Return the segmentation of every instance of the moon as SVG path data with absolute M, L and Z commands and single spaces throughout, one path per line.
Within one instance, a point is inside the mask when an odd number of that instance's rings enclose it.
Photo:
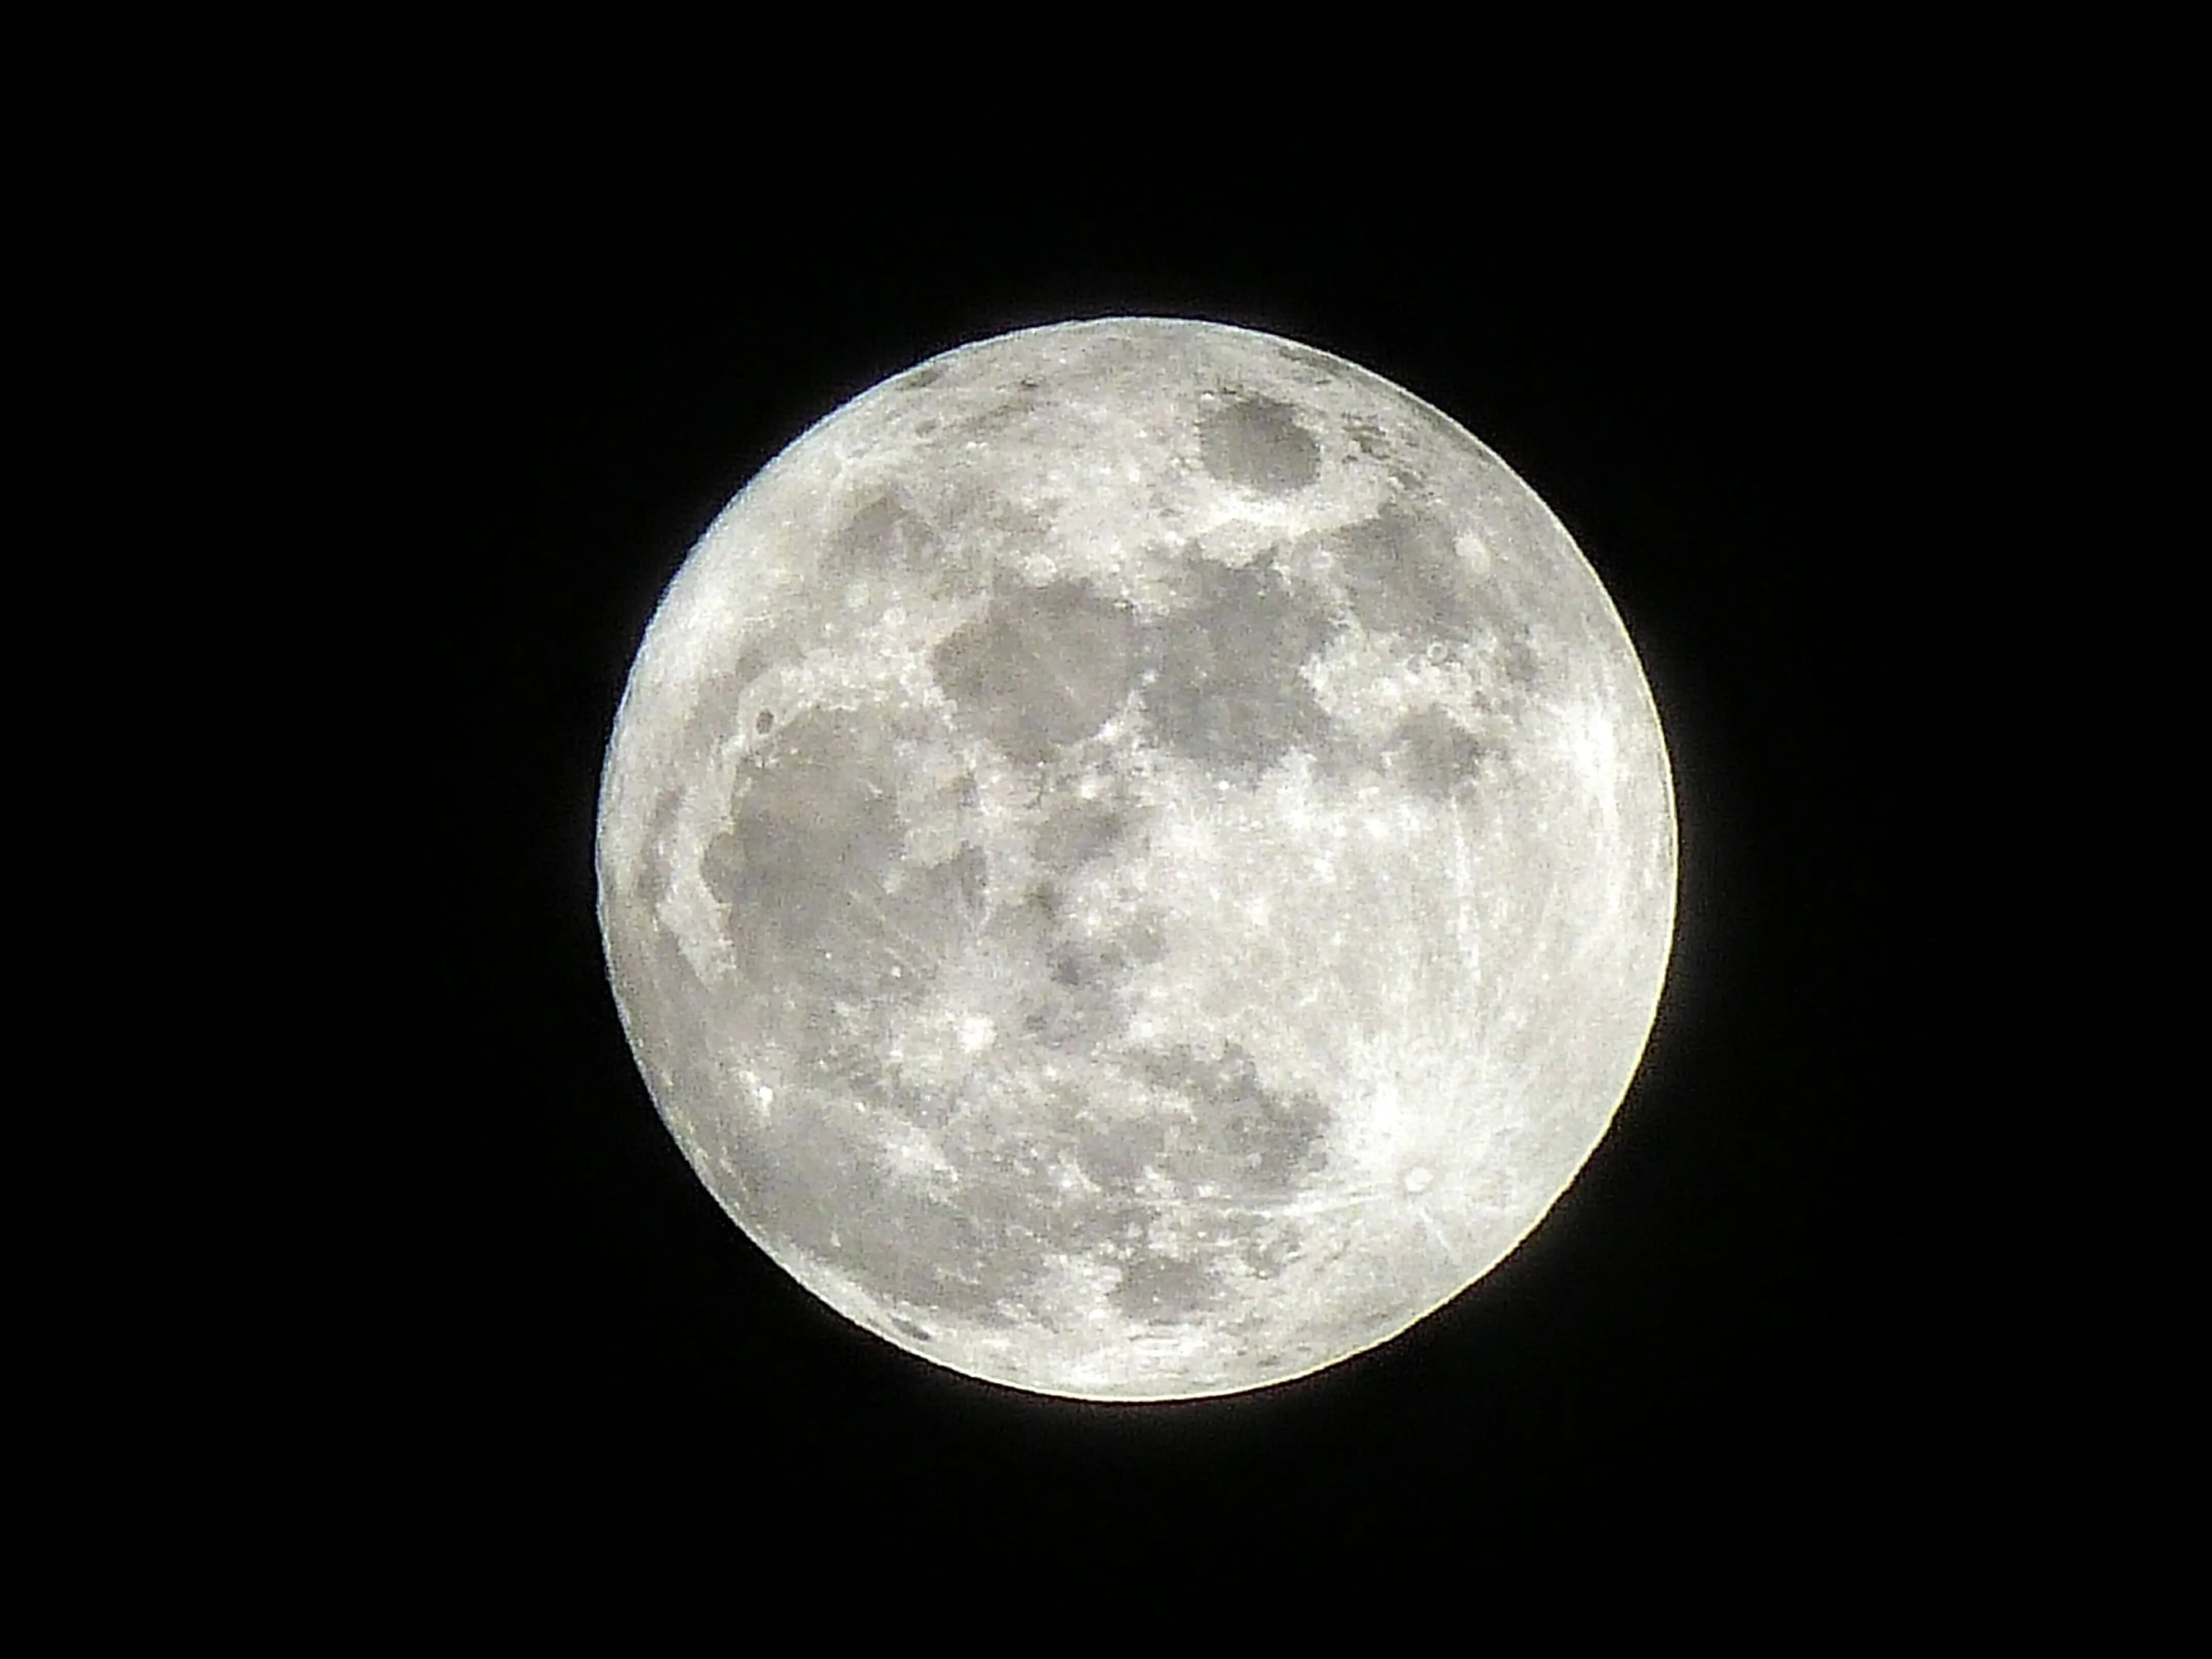
M 702 1182 L 757 1247 L 830 1308 L 902 1350 L 990 1383 L 1081 1400 L 1158 1401 L 1235 1393 L 1306 1376 L 1401 1334 L 1478 1281 L 1540 1223 L 1607 1130 L 1650 1036 L 1674 925 L 1676 833 L 1670 769 L 1653 697 L 1617 611 L 1563 526 L 1496 455 L 1445 415 L 1369 371 L 1303 343 L 1210 322 L 1117 318 L 1025 330 L 957 348 L 869 389 L 800 435 L 732 501 L 691 551 L 647 628 L 614 722 L 599 793 L 597 900 L 613 994 L 653 1101 Z

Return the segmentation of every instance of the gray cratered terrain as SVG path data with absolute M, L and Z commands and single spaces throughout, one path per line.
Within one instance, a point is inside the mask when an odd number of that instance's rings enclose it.
M 956 349 L 871 390 L 805 434 L 731 503 L 673 581 L 643 641 L 615 727 L 600 800 L 599 904 L 616 995 L 653 1098 L 705 1182 L 757 1244 L 831 1307 L 896 1345 L 966 1374 L 1044 1394 L 1134 1401 L 1224 1394 L 1304 1375 L 1399 1333 L 1486 1273 L 1539 1222 L 1607 1129 L 1648 1037 L 1672 936 L 1676 847 L 1668 767 L 1651 698 L 1620 621 L 1566 532 L 1496 456 L 1435 410 L 1352 364 L 1276 337 L 1209 324 L 1123 319 L 1032 330 Z

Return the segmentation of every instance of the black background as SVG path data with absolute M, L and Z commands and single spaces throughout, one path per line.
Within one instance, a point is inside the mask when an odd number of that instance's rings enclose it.
M 2020 884 L 2045 824 L 2014 786 L 2057 767 L 2093 795 L 2123 763 L 2064 724 L 2065 655 L 2039 620 L 2064 568 L 2127 545 L 2109 505 L 2132 476 L 2097 444 L 2158 363 L 2150 301 L 2171 281 L 2183 57 L 2177 40 L 2009 27 L 2006 45 L 1901 33 L 1589 28 L 1540 43 L 1267 24 L 1265 39 L 1139 21 L 1034 40 L 649 32 L 520 11 L 433 28 L 325 10 L 306 22 L 104 34 L 75 46 L 92 92 L 53 149 L 76 384 L 49 434 L 96 459 L 83 583 L 121 582 L 155 678 L 136 708 L 143 818 L 194 850 L 136 922 L 171 942 L 162 989 L 120 1043 L 131 1130 L 87 1188 L 127 1244 L 99 1304 L 123 1346 L 86 1487 L 158 1550 L 236 1537 L 380 1597 L 459 1590 L 488 1607 L 568 1607 L 635 1547 L 688 1593 L 759 1608 L 822 1566 L 919 1599 L 1054 1584 L 1126 1630 L 1183 1595 L 1296 1608 L 1370 1570 L 1408 1597 L 1555 1581 L 1601 1600 L 1652 1567 L 1715 1606 L 1781 1589 L 1836 1612 L 1903 1597 L 1956 1620 L 2062 1589 L 2074 1522 L 2141 1474 L 2126 1420 L 2065 1433 L 2067 1389 L 2118 1350 L 2117 1317 L 2018 1170 L 2058 1075 L 2019 967 L 2034 930 Z M 1536 1235 L 1479 1286 L 1399 1341 L 1293 1387 L 1183 1408 L 1079 1407 L 970 1384 L 888 1348 L 812 1304 L 722 1218 L 653 1115 L 606 991 L 592 904 L 597 769 L 631 655 L 664 584 L 720 506 L 802 428 L 890 371 L 1006 327 L 1112 312 L 1203 316 L 1281 331 L 1370 366 L 1449 412 L 1500 453 L 1565 520 L 1611 592 L 1648 666 L 1673 748 L 1684 843 L 1678 951 L 1647 1060 L 1609 1137 Z M 2059 904 L 2094 920 L 2100 872 L 2068 866 Z

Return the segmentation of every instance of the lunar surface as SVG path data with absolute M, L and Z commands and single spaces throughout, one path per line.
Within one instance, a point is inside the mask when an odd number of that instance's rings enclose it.
M 897 1346 L 975 1378 L 1086 1399 L 1156 1400 L 1231 1393 L 1300 1376 L 1391 1338 L 1455 1297 L 1511 1252 L 1566 1188 L 1611 1121 L 1649 1036 L 1673 933 L 1677 850 L 1669 770 L 1653 701 L 1619 616 L 1566 531 L 1493 453 L 1437 410 L 1344 360 L 1276 337 L 1207 323 L 1125 319 L 1031 330 L 960 348 L 869 390 L 794 441 L 714 521 L 669 589 L 644 639 L 615 724 L 599 800 L 598 901 L 615 996 L 654 1102 L 702 1180 L 750 1239 L 828 1305 Z

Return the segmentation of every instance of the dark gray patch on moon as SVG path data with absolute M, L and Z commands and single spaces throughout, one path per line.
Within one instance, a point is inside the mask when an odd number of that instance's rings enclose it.
M 1122 1275 L 1111 1298 L 1126 1315 L 1147 1323 L 1177 1324 L 1218 1301 L 1223 1288 L 1216 1270 L 1208 1261 L 1180 1258 L 1159 1253 L 1139 1253 L 1122 1264 Z
M 1035 836 L 1035 851 L 1040 867 L 1066 872 L 1114 853 L 1131 831 L 1135 819 L 1128 808 L 1110 800 L 1084 800 L 1078 799 L 1048 817 Z
M 1255 774 L 1291 752 L 1317 746 L 1333 723 L 1297 672 L 1334 631 L 1328 617 L 1297 594 L 1270 559 L 1234 568 L 1197 557 L 1183 566 L 1188 603 L 1155 625 L 1147 646 L 1152 679 L 1141 696 L 1155 738 L 1165 747 L 1221 775 Z
M 1032 985 L 1023 1024 L 1028 1035 L 1051 1046 L 1082 1051 L 1112 1044 L 1126 1032 L 1131 1019 L 1127 992 L 1130 970 L 1158 961 L 1164 953 L 1164 940 L 1157 923 L 1144 921 L 1101 934 L 1075 932 L 1053 918 L 1041 951 L 1046 974 Z
M 1084 582 L 1061 581 L 1038 586 L 1002 586 L 983 617 L 957 629 L 939 644 L 931 658 L 937 683 L 957 704 L 958 720 L 1017 763 L 1039 766 L 1097 731 L 1119 708 L 1136 683 L 1136 628 L 1133 614 Z
M 1500 654 L 1506 682 L 1517 690 L 1526 693 L 1536 691 L 1542 679 L 1541 663 L 1527 626 L 1523 623 L 1504 640 Z
M 823 558 L 824 573 L 839 579 L 891 574 L 921 574 L 928 573 L 937 541 L 927 521 L 890 491 L 880 491 L 866 500 L 831 537 Z
M 1279 1200 L 1292 1189 L 1298 1177 L 1316 1167 L 1329 1115 L 1328 1105 L 1312 1094 L 1282 1095 L 1263 1087 L 1250 1054 L 1232 1041 L 1218 1054 L 1202 1054 L 1186 1047 L 1145 1056 L 1140 1067 L 1149 1080 L 1176 1098 L 1186 1113 L 1164 1167 L 1169 1173 L 1190 1182 L 1210 1184 L 1258 1200 Z
M 1055 947 L 1051 958 L 1050 976 L 1053 985 L 1079 993 L 1109 984 L 1125 974 L 1132 958 L 1117 941 L 1109 939 L 1101 941 L 1079 940 Z
M 1384 772 L 1416 793 L 1436 800 L 1449 800 L 1456 791 L 1475 781 L 1484 759 L 1484 749 L 1476 738 L 1440 709 L 1421 709 L 1407 717 L 1391 733 L 1382 753 Z
M 987 855 L 981 847 L 971 844 L 928 870 L 933 885 L 965 912 L 980 917 L 985 908 L 988 884 Z
M 1479 604 L 1474 576 L 1457 551 L 1450 525 L 1437 514 L 1389 504 L 1372 517 L 1340 528 L 1328 538 L 1352 611 L 1370 630 L 1426 637 L 1462 637 L 1474 624 Z
M 870 728 L 852 714 L 828 710 L 793 722 L 772 755 L 747 757 L 730 823 L 704 848 L 700 872 L 710 890 L 730 908 L 729 933 L 741 963 L 757 963 L 774 975 L 810 975 L 825 959 L 850 971 L 881 950 L 866 925 L 863 906 L 903 845 L 903 829 L 891 791 L 869 764 Z
M 1200 422 L 1201 462 L 1209 474 L 1224 482 L 1242 485 L 1270 495 L 1286 495 L 1313 483 L 1318 476 L 1319 448 L 1314 438 L 1303 428 L 1291 405 L 1257 395 L 1244 395 L 1204 416 Z
M 987 875 L 981 849 L 971 847 L 936 865 L 901 866 L 907 832 L 895 793 L 896 762 L 879 720 L 861 711 L 809 710 L 777 728 L 775 740 L 745 757 L 733 795 L 730 821 L 702 849 L 700 876 L 727 911 L 727 934 L 739 972 L 763 988 L 815 988 L 841 1000 L 905 995 L 918 991 L 982 909 Z
M 1167 1133 L 1164 1121 L 1152 1115 L 1128 1116 L 1112 1121 L 1103 1121 L 1094 1112 L 1081 1118 L 1076 1129 L 1079 1164 L 1089 1177 L 1109 1191 L 1134 1191 L 1147 1168 L 1156 1166 L 1165 1152 Z

